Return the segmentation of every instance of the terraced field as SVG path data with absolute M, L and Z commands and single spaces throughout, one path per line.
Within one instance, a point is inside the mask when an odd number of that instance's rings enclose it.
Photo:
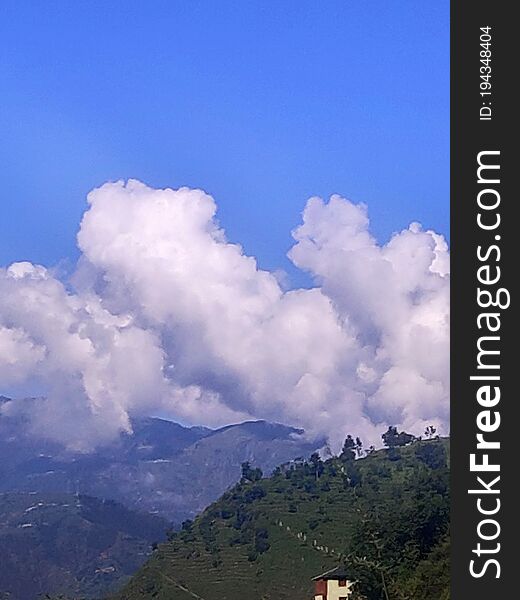
M 278 470 L 271 478 L 255 481 L 243 480 L 192 522 L 185 522 L 183 529 L 158 548 L 154 555 L 117 597 L 118 600 L 156 599 L 161 600 L 244 600 L 290 600 L 312 598 L 312 577 L 342 562 L 352 565 L 354 576 L 356 561 L 372 549 L 364 543 L 375 535 L 380 535 L 389 555 L 382 558 L 391 584 L 406 581 L 410 589 L 419 589 L 425 582 L 414 580 L 416 568 L 419 564 L 427 565 L 429 554 L 446 538 L 449 518 L 448 461 L 448 440 L 415 443 L 395 452 L 379 451 L 361 460 L 354 461 L 335 458 L 325 462 L 308 462 Z M 378 572 L 369 570 L 360 576 L 365 583 L 367 598 L 377 598 Z M 450 575 L 442 572 L 435 577 L 441 584 Z M 433 590 L 429 599 L 441 598 L 441 590 Z M 411 592 L 409 598 L 423 599 Z

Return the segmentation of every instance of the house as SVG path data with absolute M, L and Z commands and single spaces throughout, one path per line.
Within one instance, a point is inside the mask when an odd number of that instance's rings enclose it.
M 348 574 L 343 566 L 339 566 L 313 578 L 315 585 L 315 593 L 314 600 L 348 600 L 352 593 L 354 582 L 348 578 Z

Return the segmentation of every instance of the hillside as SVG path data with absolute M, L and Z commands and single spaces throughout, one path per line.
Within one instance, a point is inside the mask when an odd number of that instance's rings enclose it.
M 63 594 L 85 598 L 98 597 L 120 587 L 151 553 L 152 543 L 165 539 L 168 522 L 153 516 L 135 513 L 114 502 L 104 502 L 91 497 L 60 494 L 31 494 L 9 493 L 0 495 L 0 598 L 12 600 L 34 600 L 41 594 Z
M 271 478 L 258 480 L 258 473 L 253 469 L 247 470 L 242 480 L 192 522 L 184 523 L 182 531 L 173 534 L 168 542 L 163 544 L 117 596 L 117 600 L 189 600 L 195 598 L 206 600 L 306 600 L 312 598 L 312 577 L 341 563 L 345 564 L 357 584 L 358 593 L 370 600 L 385 598 L 384 587 L 389 600 L 446 600 L 449 596 L 449 440 L 434 440 L 372 453 L 364 459 L 354 461 L 351 451 L 322 463 L 316 455 L 306 462 L 279 468 Z
M 111 444 L 87 453 L 72 452 L 56 443 L 36 438 L 22 418 L 9 416 L 0 411 L 0 492 L 78 492 L 91 496 L 115 500 L 134 510 L 158 514 L 177 524 L 198 514 L 240 478 L 240 464 L 245 461 L 252 461 L 269 474 L 278 464 L 300 456 L 306 456 L 323 444 L 323 440 L 309 442 L 300 430 L 282 425 L 259 421 L 242 423 L 213 430 L 201 427 L 188 427 L 160 418 L 134 419 L 132 435 L 123 434 Z M 0 398 L 1 404 L 9 401 Z M 26 402 L 38 402 L 37 398 Z

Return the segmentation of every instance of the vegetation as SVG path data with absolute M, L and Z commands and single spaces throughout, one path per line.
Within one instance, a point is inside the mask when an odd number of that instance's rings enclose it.
M 47 597 L 58 598 L 98 598 L 120 587 L 152 553 L 152 542 L 166 539 L 167 521 L 150 515 L 133 512 L 116 503 L 80 495 L 51 493 L 0 493 L 0 600 L 33 600 Z
M 364 451 L 360 439 L 348 436 L 340 456 L 323 461 L 316 452 L 307 460 L 293 461 L 277 468 L 270 478 L 262 479 L 260 473 L 248 463 L 242 465 L 242 480 L 193 521 L 185 522 L 181 530 L 170 534 L 168 542 L 159 545 L 153 556 L 119 594 L 116 600 L 189 600 L 241 600 L 246 596 L 255 600 L 303 600 L 312 597 L 312 576 L 343 563 L 356 582 L 356 597 L 371 600 L 447 600 L 449 596 L 449 440 L 433 438 L 435 430 L 423 441 L 391 427 L 383 437 L 388 449 Z

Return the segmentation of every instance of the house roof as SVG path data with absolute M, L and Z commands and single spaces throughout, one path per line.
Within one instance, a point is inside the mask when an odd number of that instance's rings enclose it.
M 322 580 L 345 580 L 350 578 L 346 570 L 343 566 L 338 566 L 323 573 L 317 576 L 312 579 L 313 581 Z

